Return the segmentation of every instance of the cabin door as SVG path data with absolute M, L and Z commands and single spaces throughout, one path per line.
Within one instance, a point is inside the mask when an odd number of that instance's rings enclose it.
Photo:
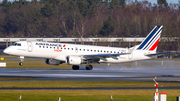
M 27 42 L 28 52 L 32 52 L 33 48 L 32 42 L 29 41 Z

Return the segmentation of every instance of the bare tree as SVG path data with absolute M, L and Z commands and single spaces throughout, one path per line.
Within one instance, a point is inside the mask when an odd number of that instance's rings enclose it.
M 81 45 L 82 43 L 83 45 L 83 41 L 82 38 L 85 37 L 83 36 L 87 34 L 88 30 L 89 23 L 89 19 L 86 17 L 82 18 L 81 20 L 78 24 L 76 28 L 76 30 L 81 39 Z
M 62 14 L 58 15 L 58 20 L 61 30 L 67 35 L 68 34 L 68 30 L 66 22 L 66 18 L 65 14 Z
M 77 24 L 75 24 L 79 21 L 77 20 L 80 20 L 81 16 L 78 10 L 73 10 L 70 14 L 70 22 L 72 26 L 73 30 L 72 28 L 73 32 L 73 35 L 75 35 L 76 28 Z

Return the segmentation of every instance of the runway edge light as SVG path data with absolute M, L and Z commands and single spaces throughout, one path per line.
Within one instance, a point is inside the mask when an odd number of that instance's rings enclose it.
M 18 101 L 20 101 L 22 97 L 20 94 Z
M 113 101 L 113 96 L 111 95 L 110 97 L 111 101 Z
M 61 97 L 59 97 L 57 101 L 61 101 Z

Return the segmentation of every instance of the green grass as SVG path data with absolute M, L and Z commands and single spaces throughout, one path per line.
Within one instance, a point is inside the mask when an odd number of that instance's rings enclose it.
M 11 87 L 16 88 L 17 86 L 17 88 L 21 87 L 22 88 L 26 88 L 30 87 L 34 88 L 38 87 L 42 88 L 46 88 L 50 87 L 55 88 L 63 88 L 67 87 L 68 88 L 72 88 L 73 86 L 77 88 L 82 87 L 152 87 L 154 86 L 154 82 L 143 82 L 127 81 L 0 81 L 0 88 L 3 88 L 8 87 L 13 88 Z M 162 82 L 158 82 L 160 87 L 161 84 L 164 87 L 180 87 L 180 83 L 174 83 Z
M 45 59 L 24 59 L 23 63 L 24 62 L 33 61 L 43 61 L 45 64 L 44 60 L 45 62 Z M 6 59 L 3 61 L 8 62 L 12 61 L 19 62 L 20 62 L 20 59 Z
M 61 101 L 110 101 L 110 97 L 112 94 L 113 98 L 113 101 L 151 101 L 153 96 L 153 92 L 154 94 L 155 90 L 133 90 L 129 89 L 131 90 L 0 90 L 0 97 L 1 101 L 17 101 L 20 94 L 22 97 L 21 101 L 57 101 L 58 97 L 61 97 Z M 176 101 L 176 96 L 180 96 L 179 95 L 180 90 L 159 90 L 159 92 L 166 92 L 167 94 L 167 101 Z
M 23 64 L 23 66 L 19 66 L 19 62 L 13 61 L 15 62 L 8 63 L 10 62 L 6 63 L 6 67 L 3 68 L 17 68 L 32 69 L 72 69 L 72 65 L 68 65 L 64 63 L 65 64 L 55 65 L 49 65 L 44 62 L 40 63 L 39 63 L 36 61 L 32 62 L 28 61 L 27 63 L 26 60 Z
M 31 78 L 25 77 L 27 78 L 23 77 L 0 77 L 0 80 L 31 80 L 36 78 Z
M 58 97 L 61 97 L 61 101 L 110 101 L 110 97 L 112 94 L 113 98 L 113 101 L 133 101 L 131 100 L 140 101 L 151 101 L 154 91 L 155 93 L 155 89 L 153 90 L 143 90 L 139 89 L 135 90 L 131 89 L 128 89 L 124 90 L 0 90 L 0 97 L 1 101 L 17 101 L 20 94 L 22 97 L 21 101 L 57 101 Z M 105 81 L 93 82 L 69 81 L 0 81 L 0 88 L 9 87 L 15 88 L 18 87 L 24 88 L 25 87 L 44 87 L 42 88 L 50 87 L 54 88 L 59 87 L 64 88 L 62 87 L 67 87 L 71 88 L 74 86 L 75 88 L 80 87 L 152 87 L 154 86 L 154 82 L 143 82 L 123 81 Z M 174 90 L 167 90 L 163 89 L 162 91 L 160 88 L 159 92 L 166 92 L 167 94 L 167 101 L 175 101 L 177 95 L 178 97 L 180 93 L 180 89 Z M 172 86 L 180 86 L 180 83 L 175 83 L 159 82 L 159 84 L 162 84 L 167 87 Z

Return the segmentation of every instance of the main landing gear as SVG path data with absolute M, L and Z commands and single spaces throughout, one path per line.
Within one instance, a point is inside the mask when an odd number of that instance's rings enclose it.
M 86 70 L 92 70 L 93 68 L 93 66 L 91 65 L 86 65 Z
M 79 66 L 77 65 L 73 65 L 72 68 L 74 70 L 79 70 Z
M 86 67 L 86 70 L 92 70 L 93 68 L 93 66 L 91 65 L 86 65 L 85 69 Z M 77 65 L 73 65 L 72 68 L 74 70 L 79 70 L 79 66 Z
M 24 56 L 21 56 L 19 57 L 21 62 L 19 62 L 19 65 L 22 66 L 23 64 Z

